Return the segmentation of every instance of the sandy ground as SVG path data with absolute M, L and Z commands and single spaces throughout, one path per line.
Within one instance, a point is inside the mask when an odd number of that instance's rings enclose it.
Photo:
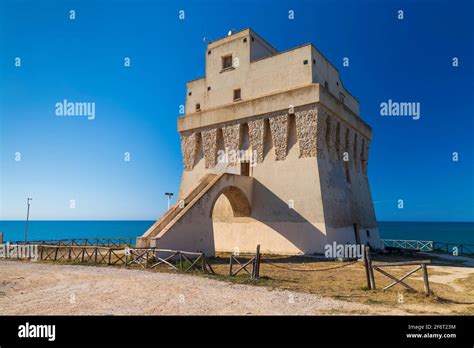
M 381 306 L 367 305 L 320 297 L 315 295 L 269 289 L 253 286 L 236 284 L 190 275 L 162 273 L 117 268 L 50 264 L 0 260 L 0 315 L 185 315 L 292 315 L 341 314 L 406 314 L 402 311 Z
M 446 254 L 440 254 L 435 256 L 439 260 L 444 261 L 450 266 L 435 265 L 437 266 L 430 266 L 430 269 L 434 269 L 439 272 L 443 272 L 446 274 L 440 274 L 430 275 L 429 280 L 431 282 L 449 285 L 457 292 L 464 292 L 465 288 L 457 284 L 456 281 L 467 278 L 469 275 L 474 274 L 474 259 L 470 257 L 456 256 Z M 461 262 L 464 267 L 451 267 L 448 262 Z M 425 253 L 419 253 L 428 257 L 433 257 L 433 254 Z M 415 279 L 423 279 L 420 277 L 412 277 Z
M 434 269 L 439 272 L 443 272 L 446 274 L 437 274 L 429 276 L 429 281 L 431 282 L 449 285 L 454 291 L 459 292 L 464 292 L 465 288 L 457 284 L 456 281 L 467 278 L 470 274 L 474 274 L 474 268 L 468 267 L 461 267 L 437 266 L 430 266 L 430 269 Z M 412 278 L 422 280 L 422 276 L 417 276 Z M 454 268 L 455 272 L 452 272 Z

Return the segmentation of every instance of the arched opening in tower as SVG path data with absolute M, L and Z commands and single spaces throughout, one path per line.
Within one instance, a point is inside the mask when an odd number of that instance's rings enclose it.
M 211 210 L 211 215 L 213 227 L 215 250 L 218 252 L 249 252 L 255 250 L 257 237 L 254 233 L 250 234 L 249 227 L 253 227 L 260 222 L 251 217 L 251 208 L 250 203 L 245 194 L 238 187 L 228 187 L 218 195 Z

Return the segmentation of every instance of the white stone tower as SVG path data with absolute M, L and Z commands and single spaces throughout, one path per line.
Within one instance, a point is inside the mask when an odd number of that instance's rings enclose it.
M 327 243 L 368 243 L 375 247 L 381 247 L 367 175 L 369 145 L 371 138 L 371 128 L 359 117 L 359 103 L 344 87 L 334 66 L 311 43 L 280 53 L 249 28 L 208 44 L 206 52 L 206 76 L 187 83 L 186 114 L 178 119 L 183 159 L 183 174 L 178 202 L 137 241 L 139 246 L 152 246 L 192 251 L 201 250 L 211 255 L 218 251 L 254 251 L 256 245 L 261 244 L 262 252 L 281 254 L 306 254 L 323 252 Z

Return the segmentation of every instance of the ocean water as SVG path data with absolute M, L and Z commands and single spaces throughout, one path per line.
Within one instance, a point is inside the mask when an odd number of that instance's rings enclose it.
M 144 233 L 155 221 L 30 221 L 28 227 L 28 240 L 49 240 L 83 238 L 112 238 L 119 237 L 134 238 Z M 444 242 L 464 244 L 474 244 L 474 222 L 378 222 L 381 238 L 388 239 L 399 239 L 428 240 L 438 242 Z M 4 241 L 16 241 L 24 239 L 25 221 L 0 221 L 0 232 L 4 232 Z
M 29 221 L 28 226 L 28 240 L 46 240 L 69 239 L 94 238 L 115 238 L 119 237 L 134 238 L 144 233 L 155 221 L 65 221 L 51 221 Z M 4 241 L 17 241 L 24 240 L 25 226 L 25 221 L 0 221 L 0 230 L 4 235 Z
M 474 244 L 474 222 L 378 222 L 378 225 L 381 238 L 386 239 L 422 240 L 424 240 L 445 243 Z

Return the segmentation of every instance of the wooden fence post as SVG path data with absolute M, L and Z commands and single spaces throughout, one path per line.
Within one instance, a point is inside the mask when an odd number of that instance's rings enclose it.
M 372 289 L 371 284 L 369 266 L 368 261 L 368 257 L 367 255 L 369 251 L 370 253 L 370 248 L 367 246 L 365 246 L 364 251 L 364 264 L 366 272 L 367 286 L 370 291 Z
M 252 279 L 258 279 L 259 277 L 260 258 L 260 245 L 257 245 L 256 253 L 254 263 L 254 267 L 252 273 Z
M 425 294 L 428 296 L 430 295 L 430 291 L 428 275 L 427 267 L 425 263 L 422 263 L 421 265 L 423 273 L 424 287 Z
M 366 251 L 365 256 L 367 260 L 367 262 L 369 274 L 370 289 L 372 290 L 376 290 L 375 280 L 374 275 L 371 258 L 370 247 L 367 246 L 365 250 Z
M 208 273 L 206 266 L 206 255 L 203 253 L 202 252 L 201 259 L 201 264 L 202 272 L 204 273 Z
M 229 276 L 232 276 L 232 266 L 233 260 L 233 256 L 231 253 L 230 257 L 229 268 Z
M 55 254 L 54 261 L 56 261 L 59 248 L 60 247 L 56 246 Z
M 258 255 L 257 272 L 257 279 L 259 278 L 260 274 L 261 257 L 260 249 L 260 245 L 258 245 Z
M 251 279 L 255 279 L 256 275 L 256 266 L 257 258 L 255 253 L 255 257 L 253 259 L 252 266 Z

